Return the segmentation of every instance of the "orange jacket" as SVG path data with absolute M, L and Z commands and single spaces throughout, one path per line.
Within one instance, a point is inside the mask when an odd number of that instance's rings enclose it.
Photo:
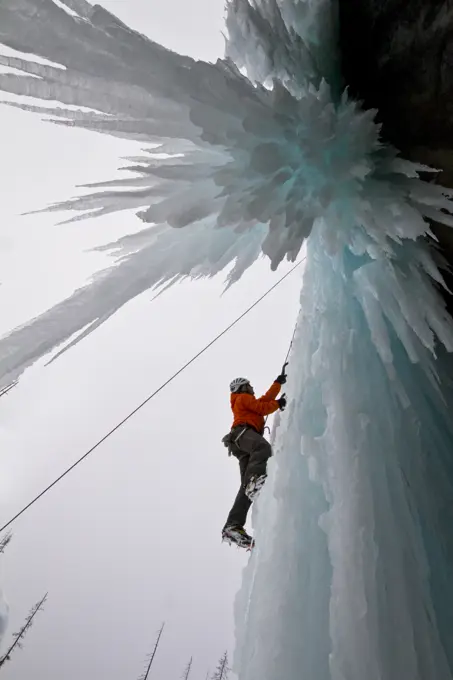
M 279 406 L 278 402 L 275 400 L 281 388 L 279 383 L 274 382 L 270 388 L 263 396 L 259 398 L 247 393 L 235 393 L 231 394 L 231 407 L 233 412 L 234 418 L 232 427 L 246 424 L 251 426 L 261 433 L 263 432 L 265 421 L 264 416 L 271 414 L 278 410 Z

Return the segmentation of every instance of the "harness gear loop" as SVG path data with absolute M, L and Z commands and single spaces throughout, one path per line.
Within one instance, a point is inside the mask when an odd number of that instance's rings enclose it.
M 232 444 L 238 446 L 239 449 L 239 447 L 238 442 L 246 430 L 248 426 L 246 425 L 237 436 L 233 436 L 231 431 L 221 439 L 224 444 L 228 449 L 228 456 L 232 456 L 230 447 Z

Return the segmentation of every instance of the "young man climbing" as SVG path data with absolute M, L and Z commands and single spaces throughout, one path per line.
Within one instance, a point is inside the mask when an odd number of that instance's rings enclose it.
M 235 378 L 230 385 L 231 396 L 230 400 L 233 413 L 233 422 L 231 431 L 222 440 L 229 450 L 229 454 L 235 456 L 239 461 L 241 480 L 241 485 L 222 532 L 222 539 L 235 543 L 241 547 L 251 547 L 252 539 L 246 532 L 244 528 L 248 512 L 252 502 L 262 488 L 266 478 L 267 459 L 272 455 L 271 446 L 263 436 L 265 424 L 265 416 L 273 413 L 279 409 L 283 410 L 287 404 L 284 394 L 280 399 L 276 399 L 281 387 L 286 381 L 285 364 L 282 374 L 278 376 L 268 391 L 260 398 L 255 398 L 253 387 L 246 378 Z

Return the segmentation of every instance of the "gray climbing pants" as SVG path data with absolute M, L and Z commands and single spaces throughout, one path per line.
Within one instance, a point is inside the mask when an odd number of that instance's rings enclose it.
M 243 426 L 238 426 L 231 431 L 231 442 L 229 445 L 229 452 L 238 459 L 240 468 L 241 484 L 235 500 L 227 519 L 225 526 L 234 525 L 244 526 L 251 503 L 250 499 L 245 494 L 245 489 L 252 476 L 259 476 L 266 473 L 267 463 L 268 458 L 272 455 L 272 450 L 270 445 L 266 439 L 251 427 Z M 238 435 L 240 437 L 235 444 L 234 441 Z

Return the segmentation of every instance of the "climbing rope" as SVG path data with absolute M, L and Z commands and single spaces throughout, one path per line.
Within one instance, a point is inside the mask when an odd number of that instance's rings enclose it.
M 21 516 L 79 465 L 113 434 L 118 430 L 140 410 L 211 347 L 240 321 L 275 289 L 282 282 L 295 271 L 295 269 L 306 259 L 305 257 L 300 260 L 284 275 L 240 315 L 196 354 L 172 375 L 105 435 L 99 440 L 82 456 L 69 467 L 42 491 L 0 528 L 0 534 Z

